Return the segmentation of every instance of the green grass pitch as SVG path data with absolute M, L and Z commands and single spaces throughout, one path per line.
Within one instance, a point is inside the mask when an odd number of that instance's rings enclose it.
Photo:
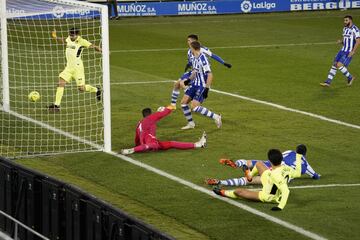
M 156 82 L 177 79 L 182 72 L 186 62 L 186 36 L 191 33 L 199 34 L 201 42 L 234 66 L 230 70 L 213 61 L 214 89 L 249 97 L 324 116 L 360 126 L 360 52 L 356 54 L 349 68 L 350 72 L 359 78 L 348 88 L 344 77 L 338 72 L 331 88 L 320 88 L 319 83 L 325 80 L 333 59 L 339 48 L 334 42 L 342 36 L 342 17 L 347 14 L 353 14 L 355 24 L 360 24 L 360 11 L 314 12 L 248 15 L 188 17 L 133 18 L 110 22 L 112 128 L 113 150 L 132 147 L 135 128 L 141 109 L 148 106 L 154 108 L 169 104 L 172 82 Z M 203 182 L 206 177 L 226 178 L 242 176 L 240 171 L 224 167 L 217 163 L 220 157 L 255 159 L 265 159 L 268 148 L 293 149 L 301 142 L 308 146 L 308 160 L 322 176 L 318 182 L 305 177 L 292 182 L 290 186 L 341 184 L 360 183 L 359 168 L 359 154 L 360 130 L 296 113 L 218 93 L 210 92 L 204 106 L 223 115 L 223 127 L 218 130 L 212 120 L 193 114 L 198 127 L 191 131 L 179 130 L 186 123 L 180 107 L 170 116 L 159 123 L 158 137 L 165 140 L 196 141 L 204 130 L 208 133 L 208 148 L 188 151 L 171 150 L 164 152 L 136 154 L 130 157 L 206 188 Z M 166 232 L 179 239 L 262 239 L 269 236 L 273 239 L 307 239 L 303 235 L 268 221 L 238 208 L 104 153 L 83 153 L 18 160 L 22 164 L 39 170 L 80 187 Z M 237 200 L 242 203 L 329 239 L 355 239 L 358 235 L 360 186 L 292 189 L 284 211 L 274 213 L 269 210 L 273 205 Z M 144 84 L 123 84 L 136 82 L 147 82 Z

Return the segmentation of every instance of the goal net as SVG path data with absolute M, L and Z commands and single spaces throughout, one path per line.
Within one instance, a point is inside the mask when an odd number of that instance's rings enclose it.
M 107 7 L 101 5 L 86 3 L 81 1 L 61 0 L 1 0 L 1 43 L 0 110 L 1 127 L 0 132 L 0 155 L 11 158 L 50 154 L 90 151 L 111 151 L 110 111 L 109 57 Z M 49 111 L 48 106 L 54 104 L 60 74 L 67 64 L 66 55 L 66 48 L 74 47 L 53 39 L 51 32 L 55 30 L 58 38 L 68 38 L 69 32 L 73 28 L 80 30 L 80 36 L 90 42 L 95 46 L 102 48 L 101 52 L 91 47 L 81 47 L 76 57 L 82 57 L 85 76 L 85 84 L 101 89 L 102 95 L 99 102 L 92 87 L 83 92 L 78 90 L 79 71 L 72 70 L 67 72 L 68 77 L 61 102 L 60 111 Z M 37 91 L 40 95 L 40 99 L 35 102 L 29 101 L 28 94 L 33 91 Z

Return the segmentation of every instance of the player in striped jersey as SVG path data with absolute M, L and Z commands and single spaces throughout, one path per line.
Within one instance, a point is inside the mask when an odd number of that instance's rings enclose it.
M 290 192 L 288 186 L 288 178 L 296 178 L 301 176 L 301 154 L 296 154 L 295 169 L 286 165 L 281 165 L 283 158 L 282 153 L 276 149 L 270 149 L 268 152 L 268 158 L 271 164 L 271 168 L 266 167 L 264 163 L 260 161 L 256 163 L 256 165 L 251 172 L 252 175 L 259 174 L 262 186 L 262 191 L 253 191 L 246 189 L 242 188 L 238 188 L 234 190 L 228 190 L 222 189 L 218 186 L 213 189 L 214 193 L 221 196 L 225 197 L 234 198 L 240 198 L 247 199 L 253 201 L 259 201 L 269 203 L 277 203 L 279 204 L 270 210 L 277 211 L 282 210 L 285 206 L 287 202 Z
M 191 110 L 197 112 L 207 117 L 214 119 L 216 124 L 219 129 L 222 123 L 221 120 L 221 115 L 215 113 L 211 111 L 206 108 L 201 106 L 202 103 L 208 96 L 209 89 L 212 83 L 213 77 L 210 66 L 210 64 L 206 56 L 200 51 L 201 47 L 200 43 L 195 41 L 190 44 L 192 52 L 194 56 L 192 63 L 193 69 L 191 74 L 188 79 L 185 80 L 185 84 L 189 86 L 186 91 L 181 101 L 181 105 L 184 115 L 188 122 L 188 124 L 181 129 L 190 129 L 195 127 L 195 124 L 192 118 Z M 191 101 L 191 109 L 188 106 Z
M 347 68 L 349 65 L 360 43 L 360 32 L 357 26 L 353 24 L 353 20 L 351 16 L 344 16 L 343 40 L 338 40 L 338 43 L 343 45 L 342 49 L 339 51 L 334 60 L 333 66 L 331 68 L 329 72 L 327 80 L 324 82 L 320 83 L 320 85 L 325 87 L 329 87 L 338 70 L 340 70 L 347 79 L 347 85 L 350 87 L 355 79 L 355 77 L 351 75 Z
M 188 71 L 188 69 L 193 67 L 192 60 L 193 62 L 194 56 L 192 53 L 191 48 L 190 46 L 191 42 L 198 41 L 198 36 L 194 34 L 192 34 L 187 37 L 187 43 L 189 47 L 187 54 L 187 62 L 184 73 L 175 83 L 174 86 L 171 96 L 171 105 L 176 106 L 176 104 L 178 97 L 180 93 L 180 88 L 185 88 L 183 82 L 190 77 L 192 71 Z M 226 62 L 220 57 L 210 51 L 210 49 L 204 46 L 201 46 L 200 51 L 200 52 L 205 54 L 206 56 L 211 58 L 227 67 L 227 68 L 231 68 L 232 66 L 231 64 Z
M 288 150 L 282 153 L 283 157 L 283 164 L 291 167 L 295 169 L 296 154 L 302 154 L 301 163 L 301 173 L 302 175 L 306 174 L 313 179 L 319 179 L 321 175 L 315 172 L 307 160 L 306 157 L 307 147 L 303 144 L 301 144 L 296 147 L 296 151 Z M 235 178 L 223 180 L 214 179 L 210 178 L 205 180 L 206 183 L 210 185 L 217 185 L 219 184 L 229 186 L 242 186 L 250 184 L 261 184 L 259 177 L 252 177 L 252 181 L 250 183 L 245 176 L 240 178 Z M 272 166 L 269 160 L 265 161 L 259 160 L 248 160 L 240 159 L 235 161 L 235 162 L 229 159 L 220 159 L 221 164 L 230 166 L 234 168 L 252 169 L 259 161 L 263 162 L 269 168 Z

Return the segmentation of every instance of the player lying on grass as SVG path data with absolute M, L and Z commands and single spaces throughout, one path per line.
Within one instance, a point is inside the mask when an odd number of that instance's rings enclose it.
M 252 170 L 248 180 L 251 180 L 251 175 L 254 176 L 259 173 L 262 185 L 262 191 L 253 191 L 246 189 L 242 188 L 238 188 L 234 190 L 224 190 L 217 186 L 212 190 L 217 194 L 224 197 L 235 198 L 242 198 L 247 199 L 253 201 L 259 201 L 269 203 L 278 203 L 278 206 L 272 208 L 273 211 L 281 210 L 285 207 L 290 193 L 287 183 L 289 178 L 296 178 L 301 176 L 301 154 L 296 154 L 295 169 L 289 166 L 281 164 L 283 159 L 282 153 L 276 149 L 270 149 L 268 152 L 268 158 L 271 164 L 271 168 L 269 168 L 261 161 L 257 162 L 255 166 Z
M 189 68 L 190 70 L 193 66 L 193 62 L 194 56 L 192 52 L 190 44 L 195 41 L 199 41 L 198 35 L 192 34 L 187 37 L 187 43 L 189 47 L 187 54 L 187 62 L 184 73 L 174 84 L 174 86 L 171 97 L 171 105 L 176 106 L 176 104 L 178 97 L 180 93 L 180 88 L 185 88 L 184 81 L 190 77 L 192 71 L 188 71 Z M 220 57 L 210 51 L 210 49 L 204 46 L 200 46 L 200 52 L 205 54 L 206 56 L 211 58 L 227 67 L 227 68 L 231 68 L 232 66 L 231 64 L 227 63 Z
M 161 141 L 156 138 L 156 123 L 162 119 L 170 114 L 174 108 L 171 106 L 165 107 L 160 107 L 156 113 L 152 113 L 151 108 L 146 108 L 142 110 L 142 114 L 144 118 L 139 122 L 136 128 L 135 144 L 135 148 L 125 149 L 121 150 L 121 154 L 126 155 L 136 152 L 154 151 L 161 150 L 166 150 L 171 148 L 182 149 L 187 149 L 202 148 L 206 147 L 206 133 L 204 132 L 202 136 L 198 142 L 193 143 L 187 142 L 165 141 Z
M 193 120 L 191 110 L 195 112 L 199 113 L 204 116 L 208 117 L 214 120 L 218 128 L 222 126 L 221 115 L 217 114 L 202 106 L 201 105 L 206 98 L 208 97 L 208 93 L 213 80 L 213 76 L 211 71 L 210 64 L 208 61 L 206 56 L 200 51 L 201 47 L 200 42 L 191 42 L 190 47 L 195 59 L 192 60 L 193 68 L 191 75 L 184 83 L 189 86 L 186 91 L 181 101 L 181 105 L 184 115 L 188 122 L 188 124 L 181 129 L 190 129 L 195 127 L 195 123 Z M 191 109 L 189 107 L 189 103 L 191 103 Z
M 288 150 L 282 153 L 283 159 L 283 163 L 282 163 L 295 169 L 296 155 L 297 153 L 302 155 L 301 160 L 301 173 L 302 175 L 306 174 L 313 179 L 319 179 L 321 175 L 315 172 L 306 159 L 307 147 L 303 144 L 301 144 L 296 147 L 296 151 Z M 250 184 L 261 184 L 260 177 L 258 176 L 252 176 L 252 180 L 253 181 L 249 182 L 246 177 L 228 179 L 224 180 L 220 180 L 212 178 L 204 180 L 209 185 L 213 185 L 236 186 L 244 186 Z M 261 161 L 269 168 L 272 166 L 269 160 L 265 161 L 259 160 L 248 160 L 240 159 L 235 161 L 235 162 L 229 159 L 220 159 L 219 163 L 235 168 L 251 169 L 255 166 L 257 162 Z
M 55 102 L 48 107 L 49 110 L 55 112 L 60 112 L 60 106 L 64 91 L 65 85 L 75 79 L 79 91 L 84 92 L 96 93 L 96 97 L 99 102 L 101 99 L 101 89 L 90 85 L 85 83 L 85 78 L 84 67 L 82 59 L 82 53 L 84 48 L 92 48 L 99 52 L 103 51 L 100 47 L 93 44 L 88 41 L 80 36 L 80 30 L 76 28 L 71 28 L 69 31 L 69 36 L 65 39 L 62 37 L 58 37 L 55 30 L 51 34 L 52 38 L 59 43 L 66 45 L 66 49 L 65 53 L 67 62 L 65 68 L 59 75 L 59 79 L 58 86 L 56 91 L 56 95 Z
M 333 65 L 330 70 L 328 76 L 327 80 L 319 84 L 325 87 L 329 87 L 338 70 L 340 70 L 347 79 L 347 86 L 351 86 L 355 78 L 355 77 L 351 75 L 347 68 L 351 62 L 352 58 L 360 44 L 360 32 L 357 26 L 353 24 L 353 20 L 351 16 L 344 16 L 343 40 L 338 40 L 338 43 L 343 45 L 343 46 L 336 56 L 334 60 Z

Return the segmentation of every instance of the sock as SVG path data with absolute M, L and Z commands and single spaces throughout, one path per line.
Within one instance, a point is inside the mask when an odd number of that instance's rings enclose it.
M 339 69 L 343 74 L 343 75 L 347 77 L 348 80 L 351 80 L 352 78 L 352 76 L 349 72 L 345 66 L 340 67 Z
M 99 90 L 97 88 L 90 85 L 85 85 L 85 91 L 87 92 L 94 93 L 95 91 L 95 93 Z
M 54 104 L 58 106 L 60 106 L 64 91 L 64 87 L 57 87 L 56 93 L 56 97 L 55 102 Z
M 201 114 L 210 118 L 214 119 L 218 117 L 218 115 L 212 112 L 206 108 L 201 106 L 197 106 L 192 110 L 195 112 L 197 112 Z
M 237 198 L 237 197 L 234 192 L 234 190 L 225 190 L 224 193 L 225 196 L 231 198 Z
M 160 148 L 160 149 L 165 150 L 172 148 L 179 149 L 191 149 L 195 148 L 195 143 L 185 142 L 167 141 L 165 142 L 159 142 Z
M 226 186 L 243 186 L 247 185 L 247 182 L 246 177 L 240 177 L 242 178 L 237 178 L 224 180 L 220 180 L 220 184 Z
M 327 80 L 325 82 L 329 84 L 331 83 L 336 74 L 337 70 L 338 69 L 334 66 L 332 66 L 329 72 Z
M 179 90 L 175 90 L 175 88 L 172 92 L 171 99 L 171 105 L 176 105 L 177 99 L 179 95 L 180 91 L 179 93 Z
M 193 122 L 191 111 L 188 105 L 186 104 L 182 104 L 181 106 L 185 117 L 189 123 L 192 122 Z
M 239 159 L 235 161 L 236 166 L 239 168 L 243 167 L 242 166 L 247 164 L 247 160 L 241 159 Z
M 251 171 L 250 174 L 251 177 L 253 177 L 257 175 L 258 175 L 258 170 L 256 166 L 256 164 Z

